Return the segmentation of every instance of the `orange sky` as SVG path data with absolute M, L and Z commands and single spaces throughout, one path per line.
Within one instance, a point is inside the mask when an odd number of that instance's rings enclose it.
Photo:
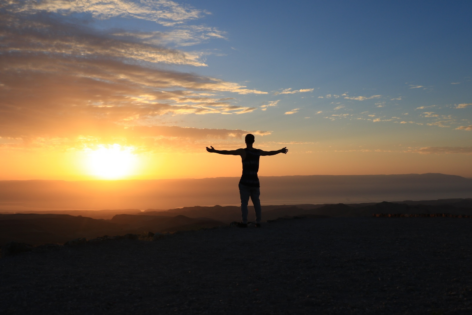
M 255 147 L 266 150 L 290 149 L 288 154 L 262 158 L 260 176 L 443 173 L 472 177 L 471 159 L 472 111 L 472 45 L 463 39 L 471 37 L 470 3 L 445 3 L 428 12 L 405 4 L 376 3 L 367 11 L 347 0 L 343 5 L 305 1 L 293 4 L 294 15 L 280 19 L 287 12 L 284 3 L 271 3 L 271 14 L 261 2 L 240 1 L 234 6 L 223 2 L 185 3 L 177 1 L 91 1 L 36 0 L 0 2 L 0 180 L 58 179 L 69 180 L 98 179 L 149 179 L 239 176 L 242 169 L 237 157 L 219 156 L 206 153 L 206 145 L 225 150 L 244 147 L 244 135 L 250 132 L 256 136 Z
M 313 151 L 308 153 L 299 149 L 294 145 L 287 155 L 280 155 L 262 158 L 259 176 L 306 175 L 314 174 L 327 175 L 395 174 L 438 172 L 472 177 L 472 173 L 463 172 L 470 163 L 470 155 L 461 155 L 454 159 L 455 163 L 450 163 L 450 155 L 441 155 L 409 153 L 373 152 L 349 152 Z M 119 171 L 123 167 L 117 167 L 118 179 L 154 179 L 179 178 L 236 177 L 241 175 L 241 163 L 238 156 L 223 156 L 209 153 L 181 152 L 171 153 L 143 152 L 135 154 L 136 164 L 131 168 L 131 172 L 121 177 Z M 48 150 L 23 149 L 12 151 L 4 151 L 2 155 L 2 172 L 0 176 L 0 180 L 20 179 L 24 180 L 37 179 L 80 180 L 89 179 L 116 179 L 104 177 L 94 171 L 87 156 L 88 152 L 71 150 Z

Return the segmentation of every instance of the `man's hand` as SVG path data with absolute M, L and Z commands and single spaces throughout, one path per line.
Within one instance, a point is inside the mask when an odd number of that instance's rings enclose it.
M 280 153 L 282 153 L 286 154 L 288 151 L 288 150 L 285 146 L 284 148 L 279 150 Z
M 214 153 L 216 151 L 211 145 L 209 149 L 209 147 L 206 147 L 206 150 L 211 153 Z

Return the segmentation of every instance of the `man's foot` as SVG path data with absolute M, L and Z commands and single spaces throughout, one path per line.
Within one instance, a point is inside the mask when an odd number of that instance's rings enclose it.
M 256 223 L 255 226 L 257 228 L 261 228 L 261 224 L 260 223 Z
M 237 226 L 241 228 L 247 228 L 247 223 L 242 222 L 238 222 L 240 223 L 237 223 Z

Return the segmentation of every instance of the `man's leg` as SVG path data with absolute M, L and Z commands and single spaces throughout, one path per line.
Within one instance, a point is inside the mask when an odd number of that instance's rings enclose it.
M 250 191 L 248 187 L 243 185 L 239 185 L 240 195 L 241 203 L 242 221 L 243 223 L 247 223 L 248 209 L 248 203 L 250 195 Z
M 260 189 L 258 188 L 251 188 L 251 199 L 253 203 L 255 211 L 256 217 L 256 223 L 260 224 L 261 222 L 261 212 L 260 193 Z

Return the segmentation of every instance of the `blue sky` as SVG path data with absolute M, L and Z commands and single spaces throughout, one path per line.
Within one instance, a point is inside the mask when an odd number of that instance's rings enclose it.
M 316 132 L 326 128 L 335 130 L 344 127 L 362 137 L 372 132 L 393 133 L 411 145 L 426 146 L 468 145 L 470 134 L 454 128 L 471 124 L 470 108 L 457 109 L 458 104 L 471 103 L 471 60 L 472 46 L 471 37 L 472 23 L 469 17 L 472 6 L 468 1 L 447 2 L 443 1 L 339 1 L 335 2 L 303 1 L 292 3 L 266 1 L 229 3 L 217 1 L 206 1 L 197 3 L 213 13 L 202 20 L 226 32 L 227 40 L 214 40 L 201 46 L 211 47 L 225 56 L 211 55 L 207 57 L 208 67 L 198 70 L 202 73 L 240 83 L 271 93 L 239 98 L 253 106 L 259 106 L 270 101 L 280 100 L 277 107 L 253 113 L 251 118 L 244 116 L 234 121 L 233 117 L 221 121 L 222 125 L 233 122 L 239 125 L 249 120 L 248 124 L 260 123 L 285 132 L 294 128 Z M 274 91 L 281 91 L 286 88 L 299 89 L 313 88 L 314 92 L 274 96 Z M 382 95 L 371 100 L 359 101 L 333 96 L 347 94 L 351 97 Z M 294 108 L 300 108 L 294 121 L 284 120 L 283 113 Z M 297 138 L 312 139 L 314 135 L 300 133 Z M 369 119 L 369 115 L 376 115 L 369 121 L 352 121 L 359 118 Z M 333 115 L 348 114 L 355 117 L 339 118 Z M 341 126 L 325 117 L 342 120 Z M 266 120 L 266 115 L 274 115 L 272 123 Z M 285 126 L 276 127 L 282 121 L 286 122 Z M 394 124 L 404 121 L 408 124 Z M 382 120 L 373 124 L 374 119 Z M 336 111 L 332 109 L 344 106 Z
M 0 46 L 0 60 L 4 76 L 0 81 L 0 108 L 4 113 L 4 127 L 0 127 L 0 142 L 6 150 L 23 146 L 77 148 L 122 142 L 133 145 L 143 151 L 164 151 L 197 154 L 206 143 L 228 149 L 240 145 L 245 132 L 255 132 L 260 146 L 266 149 L 289 145 L 291 153 L 305 156 L 289 160 L 300 164 L 302 168 L 282 173 L 314 173 L 310 161 L 320 155 L 326 160 L 351 161 L 352 173 L 362 173 L 383 154 L 382 159 L 388 161 L 401 159 L 405 165 L 390 170 L 386 161 L 383 173 L 414 172 L 417 165 L 426 165 L 417 172 L 449 172 L 472 177 L 469 167 L 472 129 L 472 26 L 470 1 L 174 1 L 163 0 L 121 1 L 116 0 L 72 2 L 61 0 L 35 1 L 13 1 L 1 5 L 3 42 Z M 333 165 L 323 173 L 336 172 Z M 274 168 L 268 173 L 278 175 Z M 452 170 L 444 165 L 455 165 Z

